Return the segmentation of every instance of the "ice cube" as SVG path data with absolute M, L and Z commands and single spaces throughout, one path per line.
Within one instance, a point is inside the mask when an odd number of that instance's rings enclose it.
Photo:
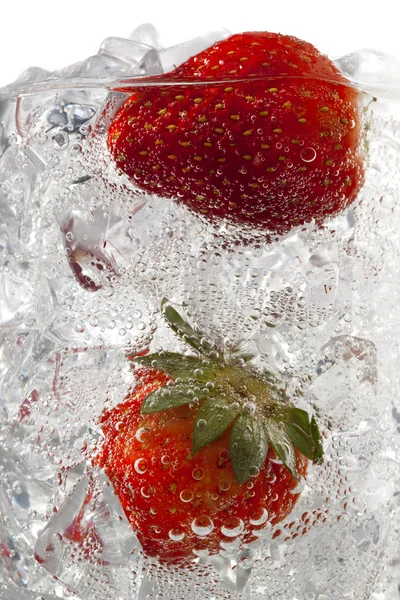
M 7 441 L 10 447 L 10 452 L 3 449 L 0 458 L 0 470 L 2 474 L 2 482 L 13 514 L 20 526 L 24 534 L 32 545 L 35 541 L 38 533 L 43 527 L 48 503 L 53 492 L 53 487 L 52 482 L 39 481 L 35 478 L 35 474 L 31 472 L 23 459 L 18 453 L 17 446 L 13 437 L 9 437 Z
M 131 596 L 132 591 L 140 583 L 137 578 L 141 578 L 140 555 L 140 545 L 113 491 L 110 483 L 101 471 L 95 470 L 82 478 L 39 535 L 35 550 L 36 560 L 48 571 L 75 592 L 83 600 L 105 600 L 111 598 L 126 598 Z
M 104 40 L 100 47 L 99 52 L 100 55 L 111 56 L 126 63 L 126 67 L 124 73 L 126 75 L 153 75 L 162 72 L 162 68 L 158 53 L 156 49 L 150 45 L 129 39 L 113 37 L 109 37 Z
M 19 75 L 15 81 L 15 83 L 21 84 L 28 83 L 37 82 L 41 82 L 54 76 L 52 72 L 39 67 L 34 66 L 28 68 Z
M 110 409 L 124 400 L 134 380 L 131 369 L 123 349 L 107 349 L 94 348 L 88 349 L 64 350 L 54 382 L 55 391 L 69 415 L 68 421 L 64 418 L 64 426 L 59 429 L 64 445 L 67 438 L 79 436 L 78 428 L 85 424 L 92 429 L 99 430 L 98 421 L 104 409 Z
M 321 348 L 320 359 L 317 366 L 317 376 L 310 388 L 319 399 L 326 410 L 330 412 L 341 402 L 362 389 L 368 394 L 375 394 L 377 378 L 377 352 L 375 344 L 369 340 L 348 335 L 341 335 L 333 338 Z
M 18 242 L 22 242 L 25 252 L 38 242 L 38 235 L 41 223 L 39 219 L 38 207 L 33 205 L 35 193 L 39 193 L 41 182 L 39 165 L 34 162 L 32 155 L 15 146 L 10 146 L 0 159 L 0 239 L 3 245 L 7 245 L 10 253 L 15 252 L 15 248 L 19 246 Z
M 400 99 L 400 63 L 398 59 L 385 53 L 370 49 L 365 49 L 352 53 L 348 54 L 335 60 L 336 65 L 346 77 L 358 85 L 364 90 L 372 94 Z
M 125 73 L 127 69 L 127 63 L 113 56 L 96 54 L 82 61 L 73 64 L 59 71 L 58 75 L 60 79 L 91 78 L 110 80 L 114 79 Z
M 61 127 L 61 126 L 70 132 L 75 132 L 95 115 L 96 111 L 96 107 L 82 104 L 74 103 L 61 102 L 52 106 L 47 113 L 47 120 L 50 125 Z
M 151 23 L 145 23 L 140 25 L 129 35 L 129 39 L 139 43 L 148 45 L 157 49 L 161 47 L 160 44 L 160 37 L 158 32 L 156 28 Z
M 11 508 L 7 494 L 0 483 L 0 577 L 8 582 L 4 588 L 11 594 L 3 596 L 5 600 L 26 599 L 22 591 L 29 590 L 31 594 L 26 598 L 36 600 L 40 592 L 51 600 L 55 600 L 57 587 L 50 576 L 38 565 L 34 558 L 32 544 L 16 520 Z M 0 590 L 3 588 L 0 583 Z

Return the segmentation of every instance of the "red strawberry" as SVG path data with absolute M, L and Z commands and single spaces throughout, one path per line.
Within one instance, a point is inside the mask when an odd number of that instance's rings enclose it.
M 164 315 L 169 325 L 195 349 L 202 352 L 202 357 L 165 353 L 132 358 L 139 366 L 138 374 L 139 384 L 123 403 L 103 416 L 102 425 L 105 439 L 96 461 L 108 474 L 128 518 L 147 554 L 159 557 L 161 561 L 184 562 L 194 558 L 197 550 L 205 550 L 213 555 L 236 538 L 249 543 L 267 523 L 276 524 L 291 512 L 300 494 L 293 492 L 300 477 L 306 475 L 308 460 L 322 462 L 322 449 L 318 429 L 314 417 L 310 421 L 306 412 L 293 407 L 270 373 L 261 375 L 236 357 L 223 357 L 215 361 L 215 349 L 204 343 L 201 334 L 196 334 L 171 306 L 164 307 Z
M 290 36 L 261 32 L 234 35 L 191 58 L 170 74 L 149 79 L 147 83 L 134 88 L 131 95 L 114 116 L 109 130 L 108 145 L 118 167 L 141 188 L 151 193 L 173 198 L 210 219 L 221 218 L 233 222 L 281 232 L 314 219 L 320 222 L 344 209 L 354 201 L 363 183 L 363 168 L 360 151 L 361 139 L 360 96 L 328 58 L 322 55 L 310 44 Z

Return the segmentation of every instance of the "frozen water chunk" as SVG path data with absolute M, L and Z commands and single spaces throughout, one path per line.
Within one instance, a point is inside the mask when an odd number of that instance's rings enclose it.
M 140 545 L 125 515 L 119 502 L 113 492 L 111 484 L 101 471 L 97 470 L 83 477 L 38 537 L 35 552 L 36 559 L 44 568 L 75 592 L 84 600 L 107 600 L 111 597 L 131 597 L 131 585 L 138 585 L 134 572 L 140 577 Z
M 110 56 L 125 62 L 126 66 L 124 74 L 129 75 L 152 75 L 163 72 L 159 56 L 157 50 L 150 45 L 129 39 L 114 37 L 109 37 L 104 40 L 100 47 L 99 51 L 99 55 Z
M 21 600 L 36 600 L 40 593 L 46 594 L 46 599 L 53 600 L 55 596 L 55 585 L 51 578 L 37 563 L 34 558 L 32 544 L 15 518 L 6 492 L 0 483 L 0 570 L 1 578 L 8 580 L 7 587 L 10 593 L 2 597 L 0 591 L 0 598 L 7 600 L 21 598 Z M 26 597 L 22 594 L 28 588 L 32 594 Z
M 60 227 L 63 234 L 63 240 L 67 253 L 68 261 L 74 275 L 82 287 L 89 291 L 96 291 L 104 286 L 109 286 L 112 279 L 114 283 L 119 276 L 116 263 L 110 256 L 106 248 L 106 238 L 109 219 L 105 218 L 103 210 L 97 210 L 93 215 L 92 223 L 88 223 L 80 211 L 69 211 L 63 215 Z
M 357 52 L 348 54 L 335 60 L 336 65 L 348 79 L 361 86 L 363 90 L 382 96 L 396 98 L 400 98 L 400 62 L 394 57 L 381 52 L 369 49 L 365 49 Z
M 29 282 L 11 273 L 3 272 L 0 275 L 0 296 L 2 300 L 0 306 L 0 325 L 11 324 L 16 317 L 21 316 L 32 309 L 33 303 L 32 291 Z
M 348 335 L 341 335 L 331 339 L 321 350 L 321 358 L 317 366 L 317 379 L 313 382 L 311 389 L 328 410 L 333 409 L 336 405 L 365 384 L 369 384 L 374 392 L 377 380 L 377 353 L 376 346 L 369 340 Z
M 96 114 L 96 107 L 88 105 L 72 103 L 66 103 L 62 102 L 54 105 L 50 108 L 47 114 L 47 120 L 50 125 L 56 126 L 64 128 L 70 132 L 76 132 L 81 126 L 89 121 Z
M 158 32 L 156 28 L 152 24 L 148 23 L 144 23 L 137 27 L 128 37 L 132 40 L 155 48 L 160 48 L 160 37 Z
M 19 83 L 23 84 L 26 83 L 39 82 L 44 81 L 52 77 L 53 73 L 40 67 L 30 67 L 24 71 L 19 75 L 15 81 L 15 83 Z
M 183 43 L 169 47 L 160 51 L 160 55 L 162 66 L 165 72 L 170 71 L 177 67 L 191 57 L 204 50 L 216 42 L 225 39 L 231 34 L 227 29 L 221 29 Z
M 11 580 L 6 583 L 0 584 L 0 600 L 37 600 L 40 598 L 40 600 L 56 600 L 56 596 L 41 593 L 40 597 L 39 595 L 35 592 L 30 591 L 22 588 L 17 588 Z M 75 598 L 75 600 L 78 600 L 75 595 L 69 597 L 72 600 Z M 65 599 L 69 598 L 66 595 Z
M 113 80 L 120 77 L 130 75 L 146 75 L 160 73 L 162 68 L 157 50 L 151 46 L 122 38 L 110 37 L 105 39 L 100 48 L 98 54 L 92 56 L 85 60 L 66 67 L 57 73 L 58 77 L 65 79 L 84 78 L 93 78 L 107 80 Z
M 328 308 L 335 303 L 339 277 L 338 254 L 338 248 L 335 246 L 324 246 L 311 256 L 309 261 L 312 268 L 308 274 L 307 279 L 307 284 L 305 289 L 304 298 L 306 302 L 316 308 Z
M 38 532 L 42 529 L 48 503 L 53 491 L 53 486 L 48 482 L 38 481 L 29 470 L 23 459 L 18 455 L 18 451 L 14 452 L 3 450 L 0 459 L 0 469 L 2 473 L 2 483 L 6 492 L 13 514 L 23 531 L 28 540 L 32 543 L 36 540 Z M 12 448 L 14 440 L 9 438 L 10 445 Z
M 133 381 L 133 376 L 128 362 L 122 350 L 86 349 L 88 350 L 65 351 L 62 355 L 54 384 L 56 394 L 60 397 L 70 416 L 69 425 L 65 424 L 60 434 L 64 440 L 69 437 L 74 436 L 78 426 L 84 424 L 96 429 L 98 421 L 102 412 L 105 408 L 109 409 L 118 404 L 125 398 Z
M 126 72 L 127 66 L 125 62 L 117 58 L 107 55 L 102 55 L 96 54 L 80 62 L 71 65 L 59 71 L 58 76 L 63 79 L 84 78 L 113 79 Z
M 0 160 L 0 244 L 7 246 L 12 254 L 17 241 L 22 241 L 29 249 L 30 243 L 37 240 L 30 240 L 29 235 L 34 227 L 40 228 L 40 221 L 32 204 L 35 188 L 40 185 L 38 164 L 32 160 L 32 156 L 17 147 L 10 146 Z

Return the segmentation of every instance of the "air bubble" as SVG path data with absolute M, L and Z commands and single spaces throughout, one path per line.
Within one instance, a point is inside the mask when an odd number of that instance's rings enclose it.
M 221 527 L 221 531 L 225 536 L 230 537 L 236 537 L 244 532 L 244 523 L 242 519 L 238 518 L 233 518 L 229 524 L 226 524 Z
M 254 526 L 259 526 L 267 522 L 268 518 L 268 511 L 264 508 L 265 509 L 261 509 L 261 514 L 259 515 L 255 513 L 253 514 L 251 519 L 250 520 L 250 524 Z
M 307 163 L 313 162 L 315 159 L 317 154 L 314 148 L 310 147 L 306 147 L 301 151 L 300 156 L 303 161 Z
M 222 491 L 227 491 L 230 489 L 231 485 L 229 481 L 227 480 L 221 480 L 219 483 L 219 489 Z
M 14 493 L 17 495 L 21 494 L 23 490 L 23 486 L 22 486 L 21 482 L 17 481 L 15 481 L 12 487 Z
M 174 541 L 181 541 L 184 539 L 185 535 L 185 533 L 178 529 L 171 529 L 168 534 L 170 539 Z
M 89 324 L 93 327 L 97 327 L 99 324 L 99 320 L 97 316 L 93 316 L 89 318 Z
M 192 531 L 197 535 L 201 537 L 205 537 L 210 534 L 214 530 L 214 526 L 213 522 L 210 517 L 206 516 L 207 515 L 202 515 L 193 520 L 191 524 Z
M 192 491 L 188 489 L 184 489 L 180 494 L 180 498 L 183 502 L 187 503 L 192 501 L 194 497 L 194 495 Z
M 69 144 L 69 137 L 67 133 L 63 131 L 59 131 L 55 133 L 54 133 L 51 139 L 52 139 L 52 143 L 53 147 L 57 150 L 64 150 Z
M 193 470 L 192 475 L 194 479 L 199 481 L 200 480 L 203 478 L 204 474 L 204 470 L 201 468 L 197 468 Z
M 146 459 L 142 458 L 140 458 L 136 460 L 134 464 L 135 471 L 140 474 L 142 474 L 146 472 L 148 468 L 148 464 Z

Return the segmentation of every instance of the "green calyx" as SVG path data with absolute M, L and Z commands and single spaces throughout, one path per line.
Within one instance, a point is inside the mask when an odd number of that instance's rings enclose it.
M 165 298 L 161 305 L 162 316 L 174 333 L 196 352 L 196 357 L 171 352 L 129 357 L 135 364 L 165 372 L 171 378 L 171 382 L 149 394 L 143 402 L 141 410 L 142 414 L 151 414 L 190 404 L 199 406 L 193 431 L 192 454 L 219 438 L 231 426 L 229 446 L 230 459 L 238 482 L 243 485 L 264 466 L 270 443 L 279 460 L 285 465 L 293 477 L 297 478 L 295 447 L 307 458 L 317 464 L 321 464 L 323 460 L 322 440 L 315 417 L 310 418 L 307 412 L 292 405 L 284 390 L 277 379 L 269 373 L 260 373 L 248 364 L 249 357 L 236 356 L 234 352 L 228 356 L 223 355 L 198 331 L 185 321 Z

